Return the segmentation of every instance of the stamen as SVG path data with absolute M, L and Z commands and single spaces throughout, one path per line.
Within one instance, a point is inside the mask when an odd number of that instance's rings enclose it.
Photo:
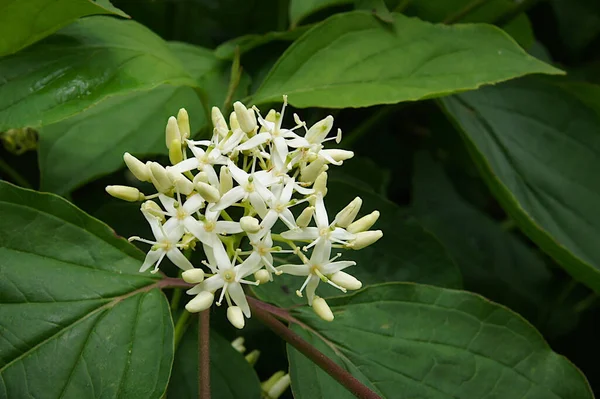
M 243 279 L 240 279 L 239 282 L 245 284 L 258 286 L 260 283 L 257 281 L 251 281 Z
M 221 306 L 222 301 L 224 297 L 225 292 L 227 291 L 228 283 L 225 283 L 222 289 L 221 294 L 219 299 L 216 303 L 217 306 Z
M 142 242 L 150 245 L 154 245 L 158 243 L 156 241 L 152 241 L 138 237 L 139 236 L 133 236 L 128 239 L 129 242 L 136 241 Z
M 312 276 L 309 274 L 300 289 L 296 291 L 296 295 L 300 297 L 303 297 L 302 292 L 306 287 Z
M 340 290 L 344 293 L 348 292 L 347 291 L 346 289 L 332 282 L 331 280 L 327 279 L 327 283 Z

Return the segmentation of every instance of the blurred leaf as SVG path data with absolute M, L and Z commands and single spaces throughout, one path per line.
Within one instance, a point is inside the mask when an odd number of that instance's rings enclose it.
M 531 73 L 545 73 L 556 74 L 560 71 L 531 57 L 518 47 L 511 38 L 495 27 L 482 25 L 460 25 L 454 26 L 434 25 L 394 13 L 396 23 L 391 28 L 384 25 L 369 13 L 353 12 L 335 15 L 307 32 L 288 49 L 273 68 L 253 98 L 255 103 L 280 101 L 283 94 L 289 95 L 289 102 L 299 108 L 312 106 L 333 108 L 362 107 L 377 104 L 419 100 L 477 88 L 485 84 L 494 83 Z
M 345 270 L 360 280 L 365 285 L 391 281 L 411 281 L 454 288 L 461 287 L 461 277 L 458 269 L 436 238 L 424 230 L 422 226 L 408 216 L 407 212 L 365 186 L 355 186 L 344 181 L 336 181 L 330 177 L 325 202 L 331 218 L 358 195 L 363 199 L 362 211 L 358 218 L 375 210 L 380 210 L 381 216 L 372 229 L 381 229 L 385 235 L 377 243 L 358 251 L 346 250 L 342 259 L 356 261 L 357 265 Z M 273 282 L 252 288 L 259 298 L 285 307 L 306 303 L 306 298 L 297 298 L 295 291 L 300 288 L 303 281 L 302 277 L 280 275 Z M 316 292 L 322 297 L 338 296 L 341 292 L 322 282 Z M 298 257 L 276 259 L 280 263 L 299 263 Z
M 584 49 L 600 32 L 600 3 L 596 0 L 552 0 L 551 3 L 554 9 L 558 25 L 559 32 L 564 45 L 570 53 L 578 53 Z
M 196 131 L 207 123 L 202 105 L 193 89 L 186 87 L 177 87 L 164 85 L 149 91 L 135 92 L 120 96 L 111 97 L 97 105 L 75 116 L 41 129 L 39 149 L 39 165 L 41 177 L 41 189 L 63 195 L 94 178 L 116 171 L 123 166 L 123 152 L 129 152 L 142 157 L 152 154 L 166 153 L 165 128 L 168 117 L 176 114 L 181 107 L 186 108 L 190 116 L 192 131 Z
M 289 15 L 290 21 L 292 28 L 298 25 L 300 21 L 312 14 L 324 9 L 331 7 L 340 5 L 351 4 L 354 0 L 290 0 Z
M 558 322 L 553 324 L 560 327 L 559 334 L 573 327 L 576 318 L 570 306 L 556 306 L 555 300 L 560 297 L 561 285 L 552 275 L 541 256 L 532 248 L 520 240 L 514 235 L 502 229 L 501 225 L 463 200 L 454 189 L 441 167 L 425 154 L 419 154 L 416 159 L 413 207 L 421 223 L 439 239 L 459 266 L 464 280 L 465 289 L 479 293 L 492 300 L 508 306 L 536 324 L 550 317 Z
M 164 83 L 194 86 L 195 82 L 191 79 L 178 61 L 171 53 L 163 40 L 138 23 L 101 16 L 94 16 L 77 21 L 45 40 L 17 54 L 0 59 L 0 131 L 10 128 L 29 126 L 36 127 L 60 121 L 97 104 L 109 96 L 150 89 Z
M 13 53 L 40 40 L 81 17 L 96 14 L 113 14 L 125 17 L 129 16 L 111 5 L 108 1 L 104 4 L 88 0 L 4 0 L 0 10 L 0 56 Z
M 596 291 L 600 291 L 600 252 L 596 238 L 600 232 L 600 183 L 596 171 L 600 170 L 600 116 L 562 86 L 554 85 L 547 80 L 524 79 L 441 100 L 445 109 L 462 130 L 464 139 L 490 188 L 506 211 L 532 240 L 553 257 L 575 278 Z
M 465 292 L 407 283 L 392 283 L 369 287 L 353 295 L 328 300 L 335 317 L 333 322 L 324 322 L 308 307 L 295 308 L 293 313 L 304 325 L 293 324 L 293 330 L 315 342 L 321 341 L 320 348 L 328 346 L 327 355 L 384 398 L 468 398 L 479 399 L 489 395 L 499 398 L 548 398 L 575 399 L 594 398 L 584 375 L 565 358 L 553 352 L 538 332 L 518 315 L 477 295 Z M 293 393 L 297 399 L 322 397 L 343 398 L 353 397 L 334 387 L 335 381 L 293 348 L 288 346 Z
M 388 23 L 394 23 L 394 18 L 392 14 L 388 9 L 384 0 L 354 0 L 356 10 L 364 10 L 372 12 L 376 16 L 382 21 Z
M 236 47 L 240 48 L 240 55 L 260 46 L 275 41 L 287 41 L 291 42 L 295 40 L 313 26 L 302 26 L 289 31 L 275 32 L 271 32 L 264 34 L 252 34 L 238 37 L 222 44 L 215 49 L 215 54 L 219 59 L 232 60 L 234 57 Z
M 251 365 L 245 360 L 244 356 L 235 350 L 229 342 L 212 330 L 210 336 L 211 389 L 212 399 L 252 399 L 261 398 L 260 382 Z M 177 349 L 167 395 L 167 399 L 198 399 L 198 331 L 195 317 L 184 335 Z
M 8 398 L 93 398 L 101 392 L 103 398 L 129 397 L 134 398 L 160 398 L 165 391 L 173 357 L 173 327 L 167 302 L 163 294 L 156 288 L 158 280 L 153 275 L 138 273 L 142 255 L 135 247 L 116 236 L 108 227 L 57 196 L 21 189 L 0 181 L 0 343 L 0 396 Z

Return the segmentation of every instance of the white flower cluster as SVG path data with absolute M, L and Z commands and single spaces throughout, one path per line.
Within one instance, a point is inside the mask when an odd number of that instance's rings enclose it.
M 156 239 L 129 238 L 152 245 L 140 270 L 145 271 L 154 266 L 155 273 L 165 256 L 183 270 L 182 277 L 186 282 L 197 284 L 186 292 L 196 296 L 185 306 L 190 313 L 208 309 L 214 301 L 216 291 L 221 290 L 216 303 L 220 305 L 225 298 L 228 305 L 227 317 L 235 327 L 242 328 L 251 312 L 241 284 L 264 284 L 283 273 L 306 277 L 297 294 L 301 297 L 305 291 L 309 303 L 321 318 L 332 321 L 333 314 L 324 300 L 314 294 L 320 280 L 343 291 L 360 289 L 362 283 L 342 270 L 356 263 L 352 261 L 339 261 L 340 253 L 332 257 L 333 248 L 358 250 L 372 244 L 383 236 L 381 231 L 368 231 L 380 216 L 377 210 L 355 221 L 363 201 L 358 197 L 330 220 L 323 200 L 327 192 L 327 170 L 330 165 L 339 165 L 354 155 L 351 151 L 324 148 L 324 143 L 331 140 L 341 141 L 341 130 L 332 138 L 327 137 L 333 126 L 333 117 L 329 116 L 309 127 L 294 113 L 295 128 L 283 129 L 282 123 L 287 102 L 285 97 L 281 113 L 271 109 L 263 119 L 257 107 L 247 109 L 241 102 L 236 102 L 228 124 L 218 108 L 212 108 L 213 135 L 210 140 L 191 141 L 188 113 L 182 108 L 176 117 L 169 118 L 166 129 L 166 141 L 172 166 L 165 167 L 155 162 L 144 163 L 128 153 L 124 155 L 125 163 L 136 178 L 153 184 L 158 192 L 147 197 L 136 188 L 127 186 L 107 186 L 106 191 L 115 197 L 129 201 L 143 201 L 141 209 Z M 193 266 L 181 250 L 195 250 L 201 243 L 206 259 L 203 264 L 211 272 Z M 298 264 L 274 265 L 273 253 L 293 253 L 299 258 Z M 304 208 L 296 218 L 290 209 L 302 204 Z M 289 248 L 284 250 L 273 242 L 284 244 Z

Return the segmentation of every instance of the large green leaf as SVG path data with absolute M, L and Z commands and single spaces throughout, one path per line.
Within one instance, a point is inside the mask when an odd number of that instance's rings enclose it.
M 210 336 L 211 394 L 214 399 L 253 399 L 260 398 L 261 393 L 260 382 L 251 365 L 245 360 L 244 356 L 235 350 L 229 342 L 212 330 Z M 198 334 L 197 325 L 195 321 L 185 333 L 177 349 L 173 366 L 173 372 L 169 383 L 167 399 L 198 399 Z
M 291 26 L 294 27 L 298 25 L 301 20 L 316 12 L 323 10 L 330 7 L 342 5 L 351 4 L 354 0 L 290 0 L 289 15 Z
M 104 16 L 94 16 L 77 21 L 36 45 L 11 56 L 0 59 L 0 131 L 10 128 L 46 125 L 66 118 L 96 104 L 108 96 L 153 88 L 164 83 L 195 86 L 195 82 L 169 50 L 163 40 L 138 23 Z
M 165 127 L 168 117 L 177 114 L 179 108 L 186 108 L 190 116 L 192 129 L 196 130 L 205 125 L 206 120 L 203 108 L 194 90 L 188 87 L 177 87 L 165 85 L 148 91 L 136 92 L 110 98 L 91 108 L 75 116 L 40 129 L 39 165 L 41 177 L 41 189 L 63 195 L 93 178 L 115 171 L 123 165 L 122 155 L 125 151 L 139 155 L 166 153 L 165 138 Z
M 538 250 L 532 247 L 501 227 L 500 223 L 492 219 L 467 202 L 458 194 L 445 174 L 441 166 L 423 153 L 416 156 L 412 207 L 422 224 L 439 239 L 459 266 L 463 277 L 465 289 L 479 293 L 492 300 L 505 305 L 516 311 L 538 326 L 555 334 L 564 332 L 572 327 L 577 319 L 572 310 L 572 304 L 556 304 L 556 299 L 560 297 L 562 285 L 551 273 Z
M 598 292 L 600 288 L 600 249 L 597 244 L 597 238 L 600 233 L 600 183 L 596 171 L 600 170 L 600 115 L 563 87 L 544 80 L 525 79 L 445 99 L 442 103 L 447 111 L 463 131 L 465 141 L 489 186 L 504 208 L 531 239 L 552 256 L 575 278 Z
M 114 398 L 118 397 L 160 398 L 165 391 L 173 356 L 173 328 L 166 298 L 156 287 L 158 280 L 149 274 L 138 274 L 142 254 L 102 223 L 90 217 L 59 197 L 22 189 L 0 181 L 0 319 L 0 398 L 34 397 L 39 398 Z
M 486 397 L 546 399 L 550 398 L 573 399 L 594 398 L 585 378 L 566 358 L 553 352 L 538 332 L 518 315 L 475 294 L 447 289 L 406 283 L 392 283 L 367 288 L 353 295 L 328 300 L 336 319 L 332 322 L 323 322 L 310 308 L 302 307 L 294 310 L 292 314 L 306 324 L 302 326 L 294 324 L 293 329 L 315 342 L 321 341 L 320 347 L 326 346 L 328 355 L 384 398 L 444 398 L 478 399 Z M 296 398 L 333 397 L 338 398 L 353 397 L 342 393 L 342 389 L 334 390 L 332 379 L 292 348 L 288 347 L 292 388 Z M 322 397 L 318 392 L 328 392 Z
M 0 56 L 13 53 L 51 34 L 80 17 L 96 14 L 114 14 L 122 16 L 128 15 L 113 7 L 105 6 L 90 0 L 29 0 L 25 1 L 19 0 L 4 0 L 0 6 Z
M 356 261 L 357 265 L 345 270 L 356 277 L 365 285 L 391 281 L 407 281 L 424 283 L 454 288 L 461 287 L 461 277 L 457 267 L 449 257 L 442 245 L 415 220 L 409 217 L 408 213 L 392 202 L 367 188 L 353 185 L 342 181 L 330 179 L 325 203 L 332 217 L 357 195 L 364 199 L 361 216 L 378 209 L 382 216 L 372 229 L 382 229 L 384 237 L 373 245 L 358 251 L 344 251 L 342 259 Z M 253 288 L 254 292 L 262 299 L 285 307 L 293 305 L 306 303 L 306 299 L 297 297 L 295 291 L 301 286 L 303 278 L 281 274 L 273 282 Z M 317 290 L 318 296 L 327 297 L 340 295 L 340 291 L 322 282 Z M 298 257 L 276 259 L 279 263 L 299 263 Z
M 436 25 L 394 13 L 395 24 L 388 26 L 369 13 L 358 11 L 335 15 L 304 34 L 283 54 L 253 98 L 256 103 L 280 101 L 283 94 L 288 94 L 290 103 L 297 107 L 315 106 L 336 108 L 369 106 L 377 104 L 419 100 L 478 88 L 482 85 L 498 82 L 533 73 L 556 74 L 560 71 L 526 54 L 508 35 L 497 28 L 485 25 Z

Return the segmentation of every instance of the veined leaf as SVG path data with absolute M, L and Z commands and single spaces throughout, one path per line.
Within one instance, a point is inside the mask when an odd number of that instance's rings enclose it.
M 165 390 L 173 357 L 173 328 L 166 297 L 156 288 L 158 280 L 148 273 L 138 273 L 142 255 L 136 248 L 114 234 L 107 226 L 87 215 L 59 197 L 22 189 L 0 181 L 0 317 L 0 397 L 11 398 L 29 397 L 44 398 L 108 398 L 127 397 L 160 398 Z
M 369 287 L 352 295 L 327 300 L 335 316 L 334 322 L 324 322 L 308 307 L 295 308 L 293 313 L 303 324 L 293 324 L 293 329 L 321 348 L 325 347 L 327 355 L 384 398 L 441 398 L 479 399 L 483 397 L 549 399 L 592 399 L 593 395 L 584 376 L 565 358 L 553 352 L 537 331 L 518 315 L 475 294 L 435 287 L 404 283 L 391 283 Z M 330 397 L 341 398 L 352 397 L 330 377 L 293 348 L 288 346 L 293 391 L 296 398 Z
M 330 7 L 349 4 L 352 4 L 353 0 L 290 0 L 289 15 L 291 26 L 296 27 L 301 20 L 316 12 Z
M 295 42 L 280 58 L 253 97 L 256 104 L 280 100 L 283 94 L 289 95 L 289 102 L 297 107 L 327 107 L 331 108 L 364 107 L 378 104 L 420 100 L 478 88 L 483 85 L 495 83 L 533 73 L 557 74 L 561 71 L 528 55 L 504 32 L 492 26 L 478 24 L 449 26 L 430 23 L 393 13 L 395 21 L 391 26 L 383 24 L 373 14 L 358 11 L 335 15 L 311 29 Z

